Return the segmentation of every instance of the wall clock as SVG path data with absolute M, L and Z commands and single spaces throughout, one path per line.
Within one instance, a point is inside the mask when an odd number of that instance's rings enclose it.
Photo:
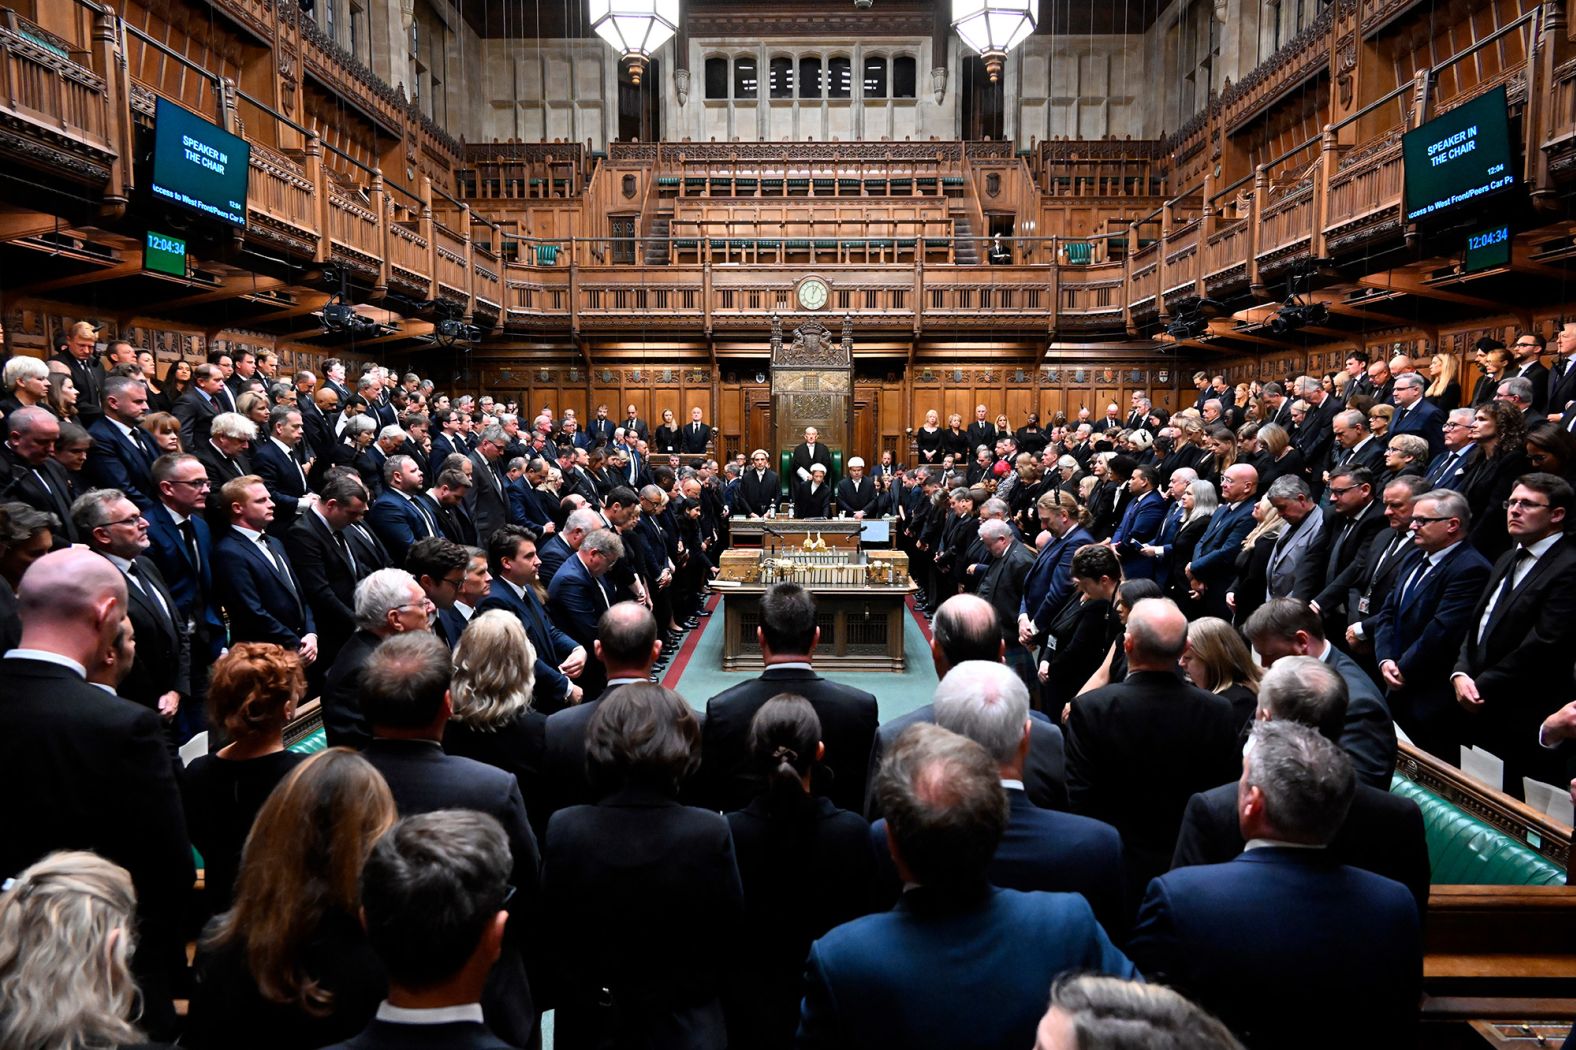
M 829 299 L 829 288 L 826 282 L 818 277 L 807 277 L 799 283 L 796 290 L 797 300 L 801 309 L 812 311 L 822 309 L 827 303 Z

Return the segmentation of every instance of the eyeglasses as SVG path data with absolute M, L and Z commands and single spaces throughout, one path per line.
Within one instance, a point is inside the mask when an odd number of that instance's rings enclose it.
M 1453 516 L 1412 516 L 1408 521 L 1413 528 L 1417 528 L 1429 524 L 1451 520 L 1455 520 Z
M 1455 422 L 1448 422 L 1441 428 L 1445 430 L 1462 429 L 1467 428 L 1471 425 L 1467 424 Z
M 212 488 L 209 478 L 205 478 L 195 480 L 177 479 L 170 479 L 172 484 L 187 485 L 199 490 Z
M 102 527 L 111 527 L 147 521 L 142 513 L 138 513 L 121 519 L 103 523 Z
M 1522 509 L 1547 508 L 1551 504 L 1524 499 L 1515 498 L 1505 500 L 1502 505 L 1506 510 L 1515 509 Z
M 1328 491 L 1332 495 L 1344 495 L 1345 493 L 1353 491 L 1361 487 L 1355 485 L 1341 488 L 1329 487 Z

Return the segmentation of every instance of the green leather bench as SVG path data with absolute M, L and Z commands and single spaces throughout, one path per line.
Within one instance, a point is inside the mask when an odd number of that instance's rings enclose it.
M 536 262 L 538 266 L 552 266 L 556 264 L 560 249 L 558 245 L 538 245 L 535 250 Z
M 1392 779 L 1391 792 L 1415 801 L 1422 811 L 1431 865 L 1431 882 L 1436 885 L 1566 885 L 1566 871 L 1505 832 L 1469 814 L 1422 785 L 1397 774 Z
M 1092 263 L 1093 247 L 1090 243 L 1074 241 L 1064 244 L 1066 262 L 1070 265 L 1086 266 Z

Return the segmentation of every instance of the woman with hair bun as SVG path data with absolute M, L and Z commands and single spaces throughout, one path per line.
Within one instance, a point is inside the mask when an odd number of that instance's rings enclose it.
M 783 693 L 764 704 L 753 718 L 747 743 L 764 780 L 763 789 L 744 810 L 728 813 L 745 899 L 745 931 L 741 970 L 736 983 L 743 993 L 728 998 L 731 1046 L 787 1049 L 792 1046 L 798 1018 L 803 966 L 812 942 L 832 928 L 874 910 L 876 859 L 868 825 L 861 816 L 842 810 L 811 792 L 812 775 L 824 755 L 820 720 L 808 699 Z
M 140 1012 L 139 995 L 129 964 L 134 949 L 136 897 L 131 878 L 124 869 L 90 852 L 55 852 L 26 869 L 0 895 L 0 1048 L 78 1050 L 82 1048 L 150 1047 L 135 1023 Z
M 298 655 L 275 644 L 246 642 L 234 645 L 213 667 L 207 698 L 211 730 L 232 741 L 215 753 L 198 757 L 187 767 L 182 790 L 190 836 L 205 864 L 205 892 L 209 915 L 228 910 L 243 846 L 257 814 L 276 785 L 307 757 L 284 749 L 283 732 L 305 690 L 305 680 Z

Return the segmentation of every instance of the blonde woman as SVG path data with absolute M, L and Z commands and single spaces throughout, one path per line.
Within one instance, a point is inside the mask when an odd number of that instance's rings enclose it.
M 1188 624 L 1187 646 L 1181 661 L 1182 669 L 1196 687 L 1208 690 L 1228 700 L 1239 723 L 1245 725 L 1255 717 L 1257 691 L 1262 674 L 1241 634 L 1224 620 L 1214 617 L 1202 617 Z
M 136 895 L 126 870 L 90 852 L 55 852 L 22 871 L 0 897 L 0 1048 L 112 1048 L 144 1043 L 144 1036 L 135 1023 L 140 1012 L 139 995 L 129 964 L 134 949 Z
M 945 434 L 939 425 L 939 416 L 937 411 L 933 409 L 926 412 L 922 426 L 915 431 L 914 438 L 920 464 L 939 463 L 942 457 Z
M 1432 357 L 1427 368 L 1429 383 L 1425 390 L 1425 399 L 1432 403 L 1446 414 L 1461 406 L 1461 389 L 1458 379 L 1458 364 L 1452 355 L 1435 353 Z
M 1252 516 L 1256 524 L 1244 539 L 1236 559 L 1236 575 L 1232 590 L 1227 595 L 1227 603 L 1233 613 L 1232 621 L 1240 626 L 1266 600 L 1268 562 L 1276 542 L 1286 523 L 1267 496 L 1260 497 L 1253 509 Z
M 519 617 L 501 609 L 476 614 L 461 635 L 455 651 L 451 684 L 452 716 L 445 729 L 443 743 L 446 753 L 469 758 L 516 774 L 531 823 L 539 838 L 544 836 L 551 808 L 546 771 L 546 716 L 531 707 L 536 655 Z

